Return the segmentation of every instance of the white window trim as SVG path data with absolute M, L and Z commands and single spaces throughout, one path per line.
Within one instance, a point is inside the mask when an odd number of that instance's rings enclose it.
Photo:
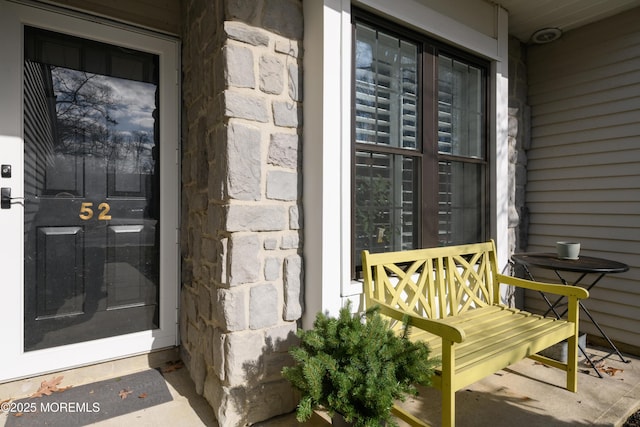
M 303 191 L 305 248 L 305 312 L 302 325 L 310 327 L 317 312 L 326 311 L 335 315 L 346 298 L 358 301 L 362 290 L 362 283 L 351 281 L 351 103 L 352 53 L 351 0 L 304 0 L 305 39 L 304 76 L 305 97 L 304 104 L 303 168 L 305 175 Z M 497 185 L 508 182 L 508 153 L 507 146 L 508 108 L 508 44 L 507 11 L 495 5 L 496 37 L 490 37 L 477 31 L 412 0 L 358 0 L 353 2 L 459 47 L 491 60 L 490 92 L 490 195 L 491 237 L 496 240 L 501 270 L 508 258 L 508 185 Z

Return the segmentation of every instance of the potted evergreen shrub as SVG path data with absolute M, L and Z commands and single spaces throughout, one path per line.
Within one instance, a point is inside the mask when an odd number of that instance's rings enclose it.
M 300 422 L 308 421 L 315 409 L 325 409 L 332 417 L 338 413 L 348 422 L 357 427 L 388 425 L 398 425 L 391 417 L 391 410 L 395 400 L 404 400 L 407 394 L 417 394 L 415 384 L 428 385 L 436 362 L 429 357 L 430 351 L 426 343 L 412 342 L 408 339 L 409 324 L 405 321 L 400 335 L 393 331 L 389 321 L 381 316 L 377 306 L 359 315 L 352 315 L 349 303 L 335 318 L 323 313 L 317 313 L 313 329 L 297 331 L 301 343 L 289 350 L 296 364 L 284 368 L 282 374 L 302 393 L 295 418 Z

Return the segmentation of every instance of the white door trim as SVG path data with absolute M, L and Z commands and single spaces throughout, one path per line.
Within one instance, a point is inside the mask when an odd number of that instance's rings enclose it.
M 153 330 L 30 352 L 23 352 L 23 276 L 23 207 L 17 199 L 10 209 L 0 210 L 0 287 L 2 294 L 0 301 L 0 322 L 3 326 L 0 382 L 138 354 L 178 344 L 177 314 L 179 286 L 179 140 L 180 127 L 179 42 L 166 36 L 151 34 L 145 31 L 84 19 L 76 14 L 63 14 L 41 7 L 36 7 L 0 0 L 0 39 L 13 41 L 0 46 L 0 152 L 0 164 L 12 164 L 12 178 L 0 178 L 0 187 L 12 187 L 12 197 L 23 196 L 23 118 L 22 114 L 23 96 L 23 25 L 29 25 L 153 53 L 160 57 L 160 171 L 161 204 L 160 295 L 160 329 Z

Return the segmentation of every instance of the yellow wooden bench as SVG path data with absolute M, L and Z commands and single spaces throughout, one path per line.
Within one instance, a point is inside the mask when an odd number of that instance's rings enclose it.
M 432 379 L 432 384 L 442 391 L 442 426 L 455 426 L 455 392 L 526 357 L 534 359 L 567 372 L 566 388 L 574 393 L 577 389 L 578 300 L 589 297 L 587 290 L 577 287 L 536 282 L 512 277 L 498 273 L 494 241 L 484 243 L 374 254 L 363 250 L 363 271 L 366 306 L 380 305 L 381 313 L 400 322 L 408 313 L 411 326 L 411 339 L 427 341 L 432 349 L 432 357 L 441 357 L 441 363 Z M 500 284 L 519 287 L 568 297 L 568 319 L 548 318 L 505 306 L 500 301 Z M 535 354 L 540 351 L 568 338 L 567 364 Z M 394 413 L 412 425 L 427 425 L 398 407 L 394 407 Z

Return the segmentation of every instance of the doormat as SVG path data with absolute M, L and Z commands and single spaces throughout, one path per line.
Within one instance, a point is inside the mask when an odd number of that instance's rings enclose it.
M 151 369 L 145 371 L 76 387 L 65 388 L 54 378 L 43 384 L 42 391 L 42 397 L 31 397 L 10 402 L 11 407 L 7 417 L 6 427 L 28 427 L 41 426 L 68 427 L 83 426 L 171 401 L 172 397 L 162 374 L 158 370 Z

